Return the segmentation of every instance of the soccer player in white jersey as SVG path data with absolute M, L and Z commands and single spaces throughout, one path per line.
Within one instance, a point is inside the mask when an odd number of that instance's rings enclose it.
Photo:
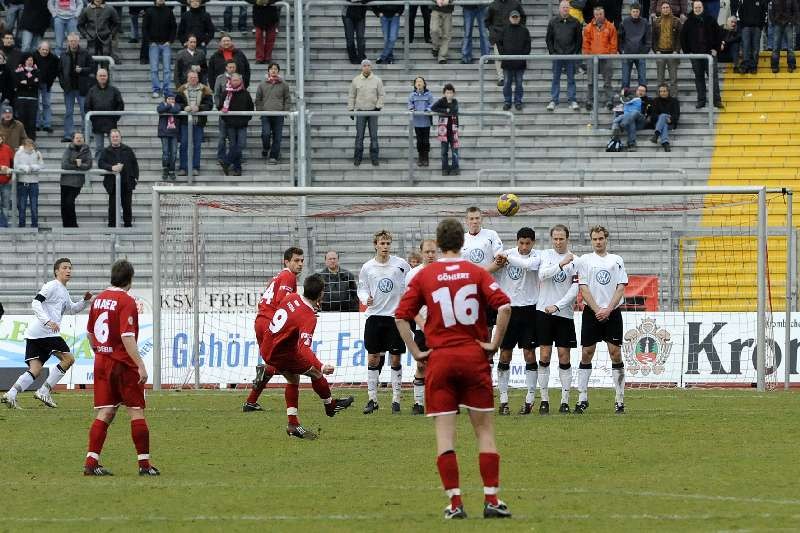
M 580 414 L 588 409 L 588 384 L 592 369 L 592 362 L 597 342 L 606 341 L 612 363 L 612 379 L 615 390 L 615 413 L 624 414 L 624 393 L 625 375 L 621 352 L 621 347 L 623 336 L 623 321 L 620 309 L 628 279 L 622 258 L 617 255 L 608 253 L 607 249 L 609 232 L 604 226 L 596 225 L 589 230 L 593 252 L 581 257 L 578 268 L 580 291 L 585 304 L 582 319 L 581 339 L 582 353 L 579 371 L 579 400 L 575 407 L 574 413 Z
M 496 231 L 482 227 L 482 213 L 479 207 L 471 206 L 466 209 L 466 226 L 467 230 L 464 234 L 464 242 L 461 252 L 462 258 L 488 269 L 493 263 L 495 256 L 503 250 L 502 242 Z M 490 333 L 496 322 L 496 312 L 492 307 L 486 307 L 487 323 Z
M 569 401 L 571 378 L 570 350 L 577 347 L 573 309 L 578 291 L 577 266 L 577 259 L 569 249 L 569 231 L 566 226 L 559 224 L 550 228 L 551 248 L 541 252 L 541 265 L 539 271 L 540 286 L 536 315 L 536 328 L 539 351 L 539 387 L 541 391 L 540 414 L 544 415 L 549 413 L 549 390 L 550 362 L 553 344 L 556 346 L 559 364 L 559 375 L 562 391 L 559 413 L 570 414 Z
M 413 415 L 424 415 L 425 360 L 416 362 L 416 368 L 413 385 L 414 404 L 411 411 Z M 437 260 L 437 248 L 436 241 L 431 239 L 426 239 L 421 242 L 420 247 L 420 251 L 422 262 L 411 270 L 406 277 L 405 283 L 407 288 L 413 278 L 426 266 Z M 423 352 L 428 350 L 423 329 L 427 316 L 427 307 L 423 306 L 411 325 L 414 330 L 414 340 Z
M 87 291 L 81 300 L 76 302 L 72 301 L 66 287 L 71 278 L 72 266 L 69 258 L 59 258 L 54 265 L 54 279 L 44 284 L 31 303 L 34 316 L 25 330 L 26 348 L 25 361 L 29 369 L 20 376 L 9 391 L 2 396 L 2 402 L 10 408 L 20 408 L 17 401 L 17 395 L 28 388 L 40 374 L 44 365 L 52 355 L 60 361 L 51 371 L 45 383 L 34 393 L 34 397 L 48 407 L 57 407 L 51 396 L 52 389 L 71 367 L 75 360 L 68 346 L 59 333 L 61 320 L 65 313 L 76 314 L 87 308 L 93 297 L 92 293 Z
M 379 408 L 377 394 L 378 380 L 385 358 L 385 352 L 389 351 L 392 388 L 392 414 L 399 414 L 402 377 L 401 356 L 406 350 L 405 344 L 396 327 L 394 316 L 396 308 L 404 292 L 406 275 L 411 271 L 410 265 L 403 259 L 390 254 L 392 241 L 392 235 L 387 230 L 379 230 L 374 236 L 375 257 L 364 264 L 360 270 L 358 284 L 358 298 L 367 308 L 365 313 L 366 319 L 364 334 L 364 343 L 368 356 L 368 401 L 363 410 L 363 414 L 370 414 Z
M 510 297 L 512 312 L 508 327 L 500 346 L 500 354 L 497 370 L 498 388 L 500 395 L 500 406 L 498 411 L 499 415 L 510 415 L 508 404 L 508 393 L 510 374 L 510 364 L 514 347 L 522 348 L 526 366 L 526 376 L 527 396 L 518 414 L 526 415 L 530 414 L 535 397 L 537 382 L 537 368 L 535 350 L 537 343 L 535 325 L 536 306 L 539 290 L 539 279 L 537 274 L 540 264 L 540 254 L 533 249 L 535 242 L 535 231 L 527 226 L 517 231 L 517 246 L 499 253 L 494 263 L 487 268 L 488 272 L 497 272 L 496 278 L 503 291 Z

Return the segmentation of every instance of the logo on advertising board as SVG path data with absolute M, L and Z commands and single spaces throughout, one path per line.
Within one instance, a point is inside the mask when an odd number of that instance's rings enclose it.
M 626 362 L 626 371 L 634 376 L 641 372 L 642 377 L 650 374 L 659 375 L 665 371 L 665 365 L 673 346 L 670 332 L 658 326 L 655 319 L 643 318 L 637 328 L 628 330 L 625 334 L 622 351 Z

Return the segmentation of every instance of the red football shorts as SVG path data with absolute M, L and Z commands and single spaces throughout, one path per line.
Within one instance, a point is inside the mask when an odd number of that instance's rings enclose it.
M 456 413 L 459 406 L 478 411 L 494 411 L 494 398 L 489 360 L 481 347 L 477 344 L 435 349 L 431 352 L 425 373 L 425 408 L 427 416 L 433 416 Z
M 101 356 L 95 359 L 94 370 L 94 408 L 122 406 L 141 408 L 146 408 L 145 400 L 144 385 L 138 383 L 139 379 L 138 370 L 125 364 L 108 357 Z
M 291 354 L 277 354 L 273 353 L 267 362 L 275 367 L 279 373 L 286 373 L 302 375 L 313 367 L 321 370 L 322 366 L 321 362 L 313 354 L 309 355 L 293 353 Z
M 269 321 L 265 316 L 258 315 L 255 320 L 254 325 L 255 332 L 256 336 L 257 344 L 260 347 L 262 341 L 269 326 Z

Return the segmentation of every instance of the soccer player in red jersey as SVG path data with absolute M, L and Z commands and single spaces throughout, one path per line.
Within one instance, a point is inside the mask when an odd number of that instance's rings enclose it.
M 89 443 L 84 469 L 84 476 L 104 476 L 113 474 L 98 463 L 109 425 L 113 420 L 120 405 L 125 405 L 131 420 L 131 433 L 138 457 L 139 475 L 144 476 L 158 476 L 160 471 L 150 463 L 149 446 L 149 431 L 144 414 L 145 404 L 144 385 L 148 378 L 144 363 L 138 352 L 137 339 L 139 330 L 136 301 L 126 292 L 131 288 L 134 272 L 133 266 L 125 259 L 114 263 L 111 270 L 111 287 L 101 292 L 91 305 L 87 327 L 88 338 L 95 354 L 94 369 L 94 407 L 97 413 L 89 432 Z
M 273 277 L 263 293 L 258 305 L 258 312 L 254 324 L 257 343 L 260 348 L 265 339 L 269 339 L 269 326 L 274 314 L 284 297 L 288 294 L 297 292 L 297 276 L 302 272 L 304 261 L 304 254 L 302 249 L 295 247 L 291 247 L 284 251 L 283 259 L 284 267 L 277 275 Z M 256 369 L 256 377 L 253 383 L 252 389 L 242 408 L 243 412 L 263 411 L 263 409 L 258 402 L 260 396 L 272 375 L 276 373 L 275 369 L 259 364 Z
M 353 396 L 333 399 L 329 384 L 324 376 L 333 373 L 334 367 L 330 365 L 322 365 L 311 348 L 313 335 L 317 322 L 316 312 L 319 308 L 324 290 L 324 281 L 320 275 L 314 274 L 305 279 L 302 296 L 295 293 L 286 296 L 276 310 L 269 325 L 271 341 L 262 343 L 261 354 L 267 364 L 267 369 L 272 368 L 286 378 L 285 397 L 287 408 L 288 424 L 286 430 L 288 435 L 311 440 L 318 438 L 316 433 L 303 427 L 298 418 L 299 384 L 301 374 L 307 376 L 311 379 L 312 388 L 323 401 L 326 414 L 330 417 L 347 408 L 353 403 Z
M 511 313 L 510 300 L 484 268 L 461 258 L 460 252 L 464 242 L 464 228 L 456 219 L 445 219 L 437 226 L 437 243 L 442 252 L 442 258 L 422 269 L 411 281 L 396 311 L 396 324 L 407 346 L 416 360 L 427 360 L 425 383 L 426 415 L 434 417 L 438 452 L 437 465 L 444 488 L 451 501 L 443 513 L 446 519 L 466 518 L 459 488 L 459 470 L 455 451 L 456 417 L 460 405 L 467 409 L 478 441 L 480 473 L 484 484 L 484 518 L 510 517 L 511 513 L 505 503 L 498 499 L 500 458 L 495 443 L 493 414 L 494 404 L 490 360 L 505 335 Z M 428 312 L 424 330 L 428 351 L 421 351 L 415 341 L 408 321 L 416 317 L 422 306 L 427 306 Z M 497 322 L 490 342 L 485 341 L 489 336 L 486 320 L 486 307 L 498 310 Z

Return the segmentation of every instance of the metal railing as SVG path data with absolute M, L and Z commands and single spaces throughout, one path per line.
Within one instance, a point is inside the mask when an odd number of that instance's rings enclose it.
M 111 174 L 115 175 L 115 228 L 121 227 L 121 212 L 122 208 L 121 201 L 121 174 L 118 172 L 108 171 L 101 169 L 92 169 L 84 171 L 49 168 L 43 168 L 37 171 L 26 172 L 19 169 L 14 169 L 10 168 L 6 174 L 17 175 L 34 175 L 38 176 L 43 175 L 82 174 L 89 177 L 94 176 L 105 176 Z M 17 197 L 16 193 L 17 181 L 12 179 L 12 203 Z M 91 179 L 87 180 L 91 188 Z
M 286 19 L 286 73 L 291 72 L 291 6 L 288 0 L 281 0 L 271 5 L 276 6 L 285 7 Z M 123 7 L 152 7 L 154 2 L 135 0 L 133 1 L 115 1 L 107 2 L 107 5 Z M 213 0 L 205 4 L 207 6 L 221 6 L 225 7 L 232 6 L 240 6 L 247 7 L 252 5 L 247 2 L 238 0 Z M 176 1 L 171 0 L 164 3 L 165 5 L 173 7 L 186 5 Z
M 404 11 L 403 16 L 405 23 L 405 28 L 409 28 L 410 14 L 410 6 L 422 6 L 431 7 L 435 4 L 430 0 L 389 0 L 371 1 L 367 4 L 359 4 L 342 0 L 305 0 L 302 2 L 303 8 L 303 22 L 304 28 L 310 28 L 310 21 L 309 8 L 312 6 L 336 6 L 365 7 L 369 10 L 376 6 L 404 6 Z M 406 70 L 411 69 L 410 54 L 410 48 L 409 31 L 403 32 L 403 64 Z M 481 6 L 490 4 L 491 0 L 453 0 L 452 4 L 455 6 Z M 310 38 L 306 38 L 304 43 L 305 47 L 305 56 L 310 58 Z M 305 63 L 306 74 L 310 74 L 310 60 Z
M 403 116 L 408 117 L 408 142 L 407 161 L 409 174 L 408 179 L 409 185 L 413 185 L 414 179 L 414 133 L 413 120 L 414 116 L 429 116 L 436 117 L 441 115 L 435 112 L 417 112 L 408 110 L 404 111 L 396 110 L 365 111 L 327 110 L 325 111 L 307 111 L 306 115 L 309 129 L 314 116 L 379 116 Z M 514 113 L 507 111 L 488 111 L 484 113 L 464 111 L 459 111 L 458 116 L 500 116 L 508 118 L 510 123 L 510 164 L 512 169 L 516 169 L 516 125 Z M 310 148 L 310 136 L 306 141 L 306 149 Z M 310 169 L 311 165 L 310 160 L 306 167 Z M 463 129 L 459 123 L 459 132 Z
M 585 187 L 585 178 L 587 174 L 616 174 L 635 173 L 639 172 L 651 174 L 659 173 L 674 174 L 679 174 L 683 176 L 683 186 L 688 186 L 687 179 L 687 172 L 685 169 L 665 168 L 655 166 L 651 167 L 646 166 L 626 169 L 599 169 L 579 167 L 573 170 L 555 169 L 549 169 L 538 167 L 530 167 L 503 169 L 480 169 L 477 174 L 476 185 L 478 187 L 482 186 L 482 178 L 487 175 L 497 174 L 501 175 L 506 174 L 510 175 L 509 186 L 516 186 L 516 175 L 526 173 L 568 175 L 577 175 L 578 179 L 578 186 Z
M 183 117 L 210 116 L 250 116 L 254 117 L 265 116 L 280 116 L 289 117 L 290 156 L 289 160 L 290 170 L 290 184 L 294 186 L 295 172 L 295 123 L 298 113 L 297 111 L 278 112 L 274 111 L 231 111 L 224 113 L 220 111 L 209 111 L 193 113 L 184 111 L 171 115 Z M 161 116 L 157 111 L 91 111 L 86 113 L 84 121 L 84 132 L 91 132 L 91 118 L 95 116 Z M 187 177 L 189 185 L 193 183 L 193 130 L 187 118 L 187 161 Z
M 485 107 L 485 79 L 484 72 L 486 63 L 490 60 L 518 60 L 551 62 L 557 60 L 584 62 L 588 60 L 592 60 L 592 85 L 593 89 L 592 100 L 592 121 L 593 127 L 598 128 L 598 107 L 597 103 L 598 89 L 598 64 L 600 60 L 617 61 L 639 59 L 662 61 L 688 59 L 698 59 L 707 60 L 709 64 L 707 87 L 707 96 L 713 96 L 714 64 L 714 57 L 709 54 L 671 54 L 667 56 L 654 54 L 623 54 L 581 55 L 551 55 L 543 54 L 521 55 L 501 55 L 492 54 L 481 56 L 478 63 L 480 92 L 479 91 L 480 107 L 481 112 Z M 707 113 L 709 129 L 714 127 L 714 107 L 709 104 Z

